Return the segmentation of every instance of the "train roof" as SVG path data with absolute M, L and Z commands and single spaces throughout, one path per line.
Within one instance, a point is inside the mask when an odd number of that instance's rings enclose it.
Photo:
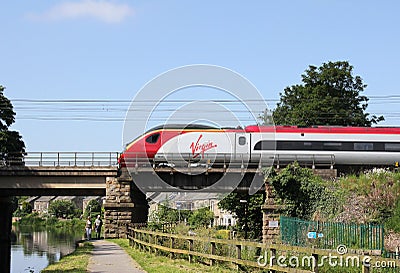
M 222 128 L 215 126 L 206 125 L 200 124 L 166 124 L 162 125 L 159 125 L 152 128 L 146 131 L 142 134 L 136 137 L 136 138 L 129 142 L 125 144 L 125 149 L 131 144 L 137 140 L 145 135 L 154 131 L 165 130 L 211 130 L 232 131 L 239 131 L 244 132 L 244 129 L 231 128 L 229 127 Z
M 156 126 L 146 131 L 146 133 L 157 130 L 166 129 L 206 129 L 204 130 L 211 129 L 220 129 L 219 127 L 207 125 L 199 124 L 164 124 L 166 125 L 162 125 Z
M 284 126 L 280 125 L 276 126 L 266 126 L 250 125 L 245 128 L 245 132 L 264 132 L 287 133 L 320 133 L 343 134 L 400 134 L 400 127 L 368 127 L 334 126 L 314 126 L 310 127 L 290 126 Z

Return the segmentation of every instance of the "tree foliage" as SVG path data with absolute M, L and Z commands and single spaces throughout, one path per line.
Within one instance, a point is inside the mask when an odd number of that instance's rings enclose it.
M 365 224 L 366 223 L 383 223 L 396 216 L 400 219 L 400 173 L 391 171 L 384 169 L 374 169 L 358 175 L 349 175 L 342 177 L 337 181 L 336 186 L 338 194 L 341 198 L 341 202 L 340 206 L 342 209 L 335 219 L 342 222 L 349 222 Z M 397 220 L 391 221 L 392 224 Z M 398 225 L 400 228 L 400 221 Z
M 387 219 L 386 223 L 386 227 L 398 233 L 400 233 L 400 198 L 399 198 L 396 203 L 395 207 L 393 209 L 392 215 Z
M 331 62 L 324 63 L 319 67 L 310 65 L 302 76 L 302 80 L 303 84 L 294 85 L 285 88 L 283 93 L 280 93 L 280 101 L 273 113 L 273 117 L 275 124 L 284 125 L 296 125 L 301 126 L 324 125 L 355 126 L 369 126 L 385 119 L 382 115 L 378 117 L 374 115 L 371 117 L 365 112 L 368 105 L 368 97 L 360 95 L 366 87 L 361 77 L 352 75 L 353 67 L 346 61 Z
M 283 213 L 289 216 L 305 219 L 311 219 L 317 210 L 328 203 L 327 201 L 332 201 L 329 197 L 331 196 L 322 179 L 318 176 L 314 175 L 311 169 L 300 167 L 298 163 L 294 162 L 282 170 L 277 174 L 270 175 L 270 182 L 280 202 L 283 206 Z
M 214 216 L 213 212 L 207 207 L 193 211 L 191 214 L 188 219 L 188 222 L 191 227 L 197 228 L 201 227 L 205 227 L 209 225 L 213 222 Z
M 191 213 L 192 212 L 188 210 L 176 209 L 172 208 L 169 200 L 165 200 L 158 204 L 157 209 L 153 211 L 149 217 L 150 221 L 154 223 L 173 223 L 184 222 L 187 220 Z
M 159 208 L 154 212 L 152 216 L 154 221 L 156 222 L 167 223 L 175 223 L 179 222 L 179 213 L 181 213 L 181 220 L 184 219 L 182 216 L 184 213 L 186 216 L 186 211 L 183 210 L 179 211 L 176 209 L 171 208 L 166 204 L 161 204 L 157 207 Z
M 236 215 L 237 220 L 237 224 L 240 228 L 244 229 L 246 224 L 249 232 L 248 234 L 250 238 L 258 238 L 262 236 L 262 223 L 263 217 L 262 213 L 261 208 L 264 202 L 264 194 L 258 194 L 250 195 L 243 193 L 231 193 L 218 203 L 219 207 L 223 209 L 227 210 Z
M 20 134 L 16 131 L 9 130 L 9 128 L 15 121 L 15 113 L 12 104 L 10 100 L 4 96 L 5 87 L 0 84 L 0 156 L 3 163 L 7 163 L 12 164 L 16 159 L 20 162 L 25 151 L 25 145 Z
M 75 215 L 75 210 L 76 208 L 74 204 L 71 200 L 56 200 L 52 202 L 51 202 L 49 206 L 49 213 L 53 215 L 58 218 L 73 218 Z
M 14 212 L 13 216 L 18 217 L 22 217 L 27 215 L 31 213 L 32 213 L 32 209 L 33 209 L 31 204 L 30 203 L 20 199 L 18 202 L 18 207 Z
M 212 211 L 207 207 L 202 208 L 194 211 L 178 209 L 174 209 L 169 206 L 169 202 L 164 202 L 161 204 L 159 204 L 158 209 L 152 212 L 150 216 L 150 221 L 152 224 L 167 223 L 174 223 L 183 222 L 188 223 L 190 227 L 195 228 L 204 227 L 209 225 L 213 221 L 214 215 Z
M 86 219 L 87 216 L 92 216 L 92 214 L 97 214 L 95 215 L 101 214 L 101 205 L 98 200 L 94 199 L 93 199 L 89 201 L 85 209 L 84 215 Z

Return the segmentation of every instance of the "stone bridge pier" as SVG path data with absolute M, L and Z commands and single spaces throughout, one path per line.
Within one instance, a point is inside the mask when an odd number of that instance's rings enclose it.
M 11 197 L 0 196 L 0 272 L 10 272 L 11 256 L 11 227 L 12 213 L 14 209 Z
M 137 188 L 127 170 L 124 170 L 121 176 L 117 177 L 108 177 L 106 181 L 106 199 L 104 205 L 105 212 L 104 219 L 104 230 L 105 238 L 126 238 L 126 225 L 132 223 L 146 223 L 148 215 L 148 205 L 145 194 Z

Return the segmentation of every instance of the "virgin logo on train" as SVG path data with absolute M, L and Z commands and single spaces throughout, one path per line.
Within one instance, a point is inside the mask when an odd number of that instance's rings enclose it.
M 217 147 L 217 144 L 215 144 L 211 141 L 200 143 L 200 141 L 203 136 L 201 133 L 196 142 L 197 143 L 192 142 L 190 146 L 191 151 L 193 156 L 193 158 L 197 158 L 200 154 L 204 159 L 204 153 L 209 150 Z

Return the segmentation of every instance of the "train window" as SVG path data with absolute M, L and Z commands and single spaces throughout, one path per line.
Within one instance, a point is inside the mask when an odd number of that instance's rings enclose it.
M 324 142 L 323 145 L 323 150 L 342 150 L 342 143 L 340 142 Z
M 303 142 L 295 141 L 278 141 L 277 144 L 277 150 L 304 150 L 304 144 Z
M 160 134 L 158 133 L 154 134 L 153 134 L 149 136 L 146 138 L 146 142 L 149 143 L 153 144 L 157 142 L 159 138 Z
M 239 137 L 238 142 L 239 145 L 245 145 L 246 143 L 246 138 L 244 136 L 240 136 L 242 137 Z
M 354 145 L 354 150 L 357 151 L 369 151 L 373 150 L 373 143 L 367 143 L 359 142 L 355 142 Z
M 302 150 L 315 150 L 317 151 L 322 150 L 322 142 L 320 141 L 309 141 L 307 142 L 303 142 L 303 145 Z
M 400 151 L 400 143 L 385 143 L 385 150 L 388 151 Z
M 255 144 L 254 149 L 255 150 L 275 150 L 276 146 L 276 145 L 275 141 L 270 141 L 264 140 L 266 141 L 260 141 Z

